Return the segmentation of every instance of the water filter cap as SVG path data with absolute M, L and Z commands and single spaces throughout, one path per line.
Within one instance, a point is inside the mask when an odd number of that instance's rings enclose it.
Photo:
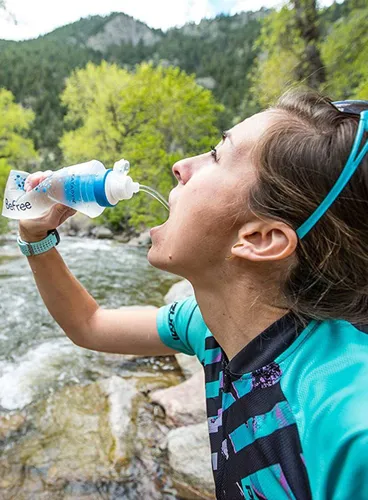
M 106 197 L 110 205 L 114 205 L 120 201 L 132 198 L 133 194 L 139 192 L 139 183 L 133 181 L 127 174 L 129 170 L 130 166 L 129 162 L 123 159 L 115 163 L 113 168 L 105 178 L 105 189 Z
M 123 174 L 127 174 L 128 173 L 130 169 L 130 162 L 124 159 L 118 160 L 120 161 L 115 162 L 113 169 L 115 171 Z

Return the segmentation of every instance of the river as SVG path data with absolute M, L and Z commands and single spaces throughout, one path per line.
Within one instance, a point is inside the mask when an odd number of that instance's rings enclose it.
M 49 315 L 38 294 L 26 259 L 18 253 L 14 235 L 0 241 L 0 494 L 1 500 L 60 499 L 173 499 L 177 497 L 167 472 L 165 452 L 161 446 L 167 432 L 160 410 L 149 402 L 148 394 L 152 390 L 178 383 L 181 379 L 181 374 L 173 358 L 137 358 L 97 353 L 76 347 L 64 334 Z M 71 238 L 63 237 L 59 249 L 69 268 L 102 306 L 108 308 L 135 305 L 162 305 L 164 295 L 177 278 L 154 268 L 146 261 L 146 250 L 131 247 L 114 241 Z M 101 392 L 99 383 L 115 377 L 137 387 L 138 401 L 132 408 L 133 435 L 128 436 L 132 443 L 128 461 L 121 461 L 118 467 L 113 456 L 115 452 L 106 415 L 106 395 Z

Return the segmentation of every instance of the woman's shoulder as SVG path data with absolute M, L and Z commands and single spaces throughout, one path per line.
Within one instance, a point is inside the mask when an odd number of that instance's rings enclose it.
M 338 484 L 345 485 L 336 498 L 353 498 L 350 493 L 343 497 L 342 491 L 350 492 L 352 478 L 364 473 L 367 481 L 361 486 L 368 493 L 368 360 L 368 330 L 363 326 L 357 326 L 342 320 L 331 320 L 316 323 L 315 327 L 298 351 L 284 374 L 283 387 L 286 397 L 291 405 L 296 421 L 304 457 L 311 481 L 312 490 L 317 498 L 335 498 L 334 486 Z M 366 463 L 364 471 L 360 470 L 362 462 Z
M 282 377 L 282 384 L 285 395 L 300 417 L 299 422 L 302 433 L 308 433 L 308 429 L 326 426 L 341 431 L 346 427 L 357 426 L 368 427 L 368 365 L 368 328 L 361 326 L 357 326 L 342 320 L 328 320 L 315 323 L 314 327 L 291 358 Z

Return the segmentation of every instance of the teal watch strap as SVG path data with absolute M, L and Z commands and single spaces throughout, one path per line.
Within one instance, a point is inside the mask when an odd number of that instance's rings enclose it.
M 60 241 L 60 237 L 58 231 L 55 229 L 48 232 L 48 236 L 42 240 L 37 242 L 24 242 L 18 235 L 17 242 L 19 247 L 21 251 L 25 256 L 29 256 L 38 255 L 42 253 L 46 252 L 56 246 Z

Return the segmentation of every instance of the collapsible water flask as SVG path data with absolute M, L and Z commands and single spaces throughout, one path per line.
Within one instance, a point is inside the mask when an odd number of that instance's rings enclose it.
M 37 186 L 27 193 L 24 188 L 25 181 L 30 173 L 12 170 L 9 175 L 4 195 L 2 215 L 14 219 L 31 219 L 40 217 L 48 211 L 53 204 L 61 203 L 74 209 L 92 218 L 99 216 L 105 208 L 114 206 L 120 201 L 129 199 L 140 190 L 139 184 L 131 179 L 127 174 L 129 170 L 129 162 L 123 159 L 115 163 L 114 168 L 107 170 L 101 162 L 96 160 L 63 168 L 50 174 Z

